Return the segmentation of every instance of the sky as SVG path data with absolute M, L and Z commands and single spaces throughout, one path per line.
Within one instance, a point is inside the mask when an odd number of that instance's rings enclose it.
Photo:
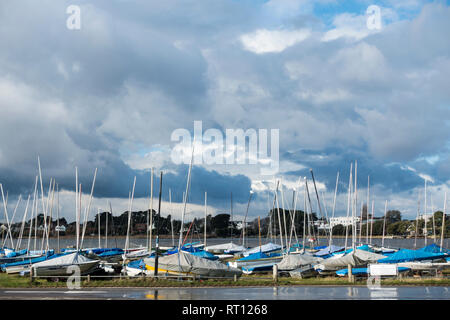
M 356 161 L 359 204 L 365 203 L 370 182 L 370 203 L 374 201 L 375 215 L 382 216 L 386 199 L 389 209 L 401 210 L 404 218 L 414 219 L 419 211 L 442 210 L 450 182 L 450 93 L 448 82 L 450 71 L 450 2 L 413 0 L 353 1 L 321 0 L 193 0 L 153 1 L 133 0 L 60 1 L 4 0 L 0 4 L 0 184 L 8 195 L 7 210 L 10 220 L 18 203 L 14 221 L 20 221 L 25 212 L 28 195 L 32 203 L 39 156 L 42 172 L 42 189 L 38 183 L 39 197 L 47 194 L 51 177 L 58 183 L 59 199 L 54 198 L 54 205 L 69 222 L 75 219 L 75 167 L 78 171 L 83 193 L 83 208 L 87 207 L 95 170 L 97 174 L 89 213 L 90 217 L 112 204 L 114 215 L 127 211 L 134 178 L 136 183 L 132 210 L 156 209 L 159 190 L 159 173 L 163 171 L 162 214 L 180 218 L 189 165 L 174 161 L 173 151 L 178 145 L 172 134 L 181 129 L 194 134 L 194 121 L 201 121 L 203 133 L 212 128 L 225 136 L 228 129 L 278 130 L 278 171 L 272 174 L 260 173 L 265 159 L 258 158 L 255 164 L 198 163 L 193 165 L 186 219 L 204 216 L 205 191 L 207 193 L 207 214 L 229 212 L 232 201 L 234 218 L 243 219 L 251 193 L 248 219 L 266 216 L 272 205 L 276 180 L 282 181 L 284 207 L 291 207 L 296 189 L 298 209 L 303 209 L 304 176 L 311 182 L 310 167 L 314 174 L 324 209 L 331 215 L 337 172 L 339 176 L 335 215 L 346 215 L 350 165 Z M 374 13 L 367 8 L 379 8 L 380 25 L 368 24 Z M 150 168 L 154 168 L 154 198 L 152 206 L 150 199 Z M 197 153 L 217 148 L 217 144 L 205 141 Z M 79 7 L 79 25 L 74 25 L 72 5 Z M 427 183 L 427 206 L 425 210 L 425 179 Z M 3 209 L 0 218 L 5 222 Z

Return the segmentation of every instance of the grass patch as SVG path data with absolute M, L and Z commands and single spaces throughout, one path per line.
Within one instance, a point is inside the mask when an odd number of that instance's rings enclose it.
M 206 279 L 186 280 L 166 279 L 162 278 L 158 279 L 148 278 L 128 278 L 102 279 L 92 279 L 88 281 L 84 278 L 80 285 L 85 288 L 132 287 L 140 288 L 165 287 L 245 287 L 278 286 L 312 286 L 316 285 L 329 286 L 352 285 L 361 286 L 366 284 L 366 278 L 357 279 L 355 283 L 350 283 L 346 277 L 320 277 L 303 279 L 299 279 L 287 277 L 280 277 L 276 284 L 269 275 L 244 275 L 236 281 L 232 279 Z M 65 279 L 56 282 L 43 279 L 34 279 L 32 283 L 29 277 L 24 277 L 17 275 L 9 275 L 4 273 L 0 273 L 0 288 L 52 288 L 67 287 Z M 393 286 L 450 286 L 450 278 L 404 278 L 402 279 L 383 279 L 380 285 Z

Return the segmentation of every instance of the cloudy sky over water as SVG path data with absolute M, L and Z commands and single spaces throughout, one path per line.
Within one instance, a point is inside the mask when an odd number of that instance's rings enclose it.
M 371 199 L 375 201 L 375 215 L 382 216 L 386 199 L 390 209 L 399 209 L 406 218 L 415 218 L 419 193 L 423 212 L 424 179 L 428 180 L 428 210 L 443 208 L 444 194 L 450 183 L 450 36 L 450 1 L 392 0 L 379 1 L 289 0 L 220 0 L 126 1 L 112 0 L 80 1 L 8 1 L 0 1 L 0 182 L 8 193 L 8 212 L 10 216 L 20 194 L 25 201 L 33 189 L 40 155 L 45 190 L 51 177 L 59 184 L 61 213 L 69 222 L 74 220 L 75 167 L 78 167 L 85 198 L 89 194 L 95 167 L 98 171 L 91 215 L 111 201 L 116 215 L 126 210 L 129 193 L 136 175 L 135 210 L 147 210 L 149 203 L 150 167 L 155 167 L 155 196 L 159 195 L 159 171 L 163 170 L 163 214 L 181 215 L 181 199 L 186 186 L 188 165 L 174 163 L 170 153 L 175 144 L 170 135 L 181 127 L 193 133 L 194 121 L 202 121 L 203 130 L 214 127 L 225 134 L 226 129 L 279 129 L 279 171 L 277 175 L 261 175 L 258 165 L 194 165 L 188 211 L 194 216 L 203 216 L 204 191 L 208 192 L 208 212 L 213 214 L 229 210 L 232 191 L 235 216 L 244 215 L 250 191 L 254 192 L 249 211 L 250 217 L 265 216 L 272 204 L 275 179 L 282 179 L 285 205 L 290 206 L 294 187 L 303 195 L 302 177 L 311 177 L 308 169 L 313 168 L 319 191 L 330 213 L 337 171 L 340 175 L 336 213 L 345 215 L 350 164 L 357 159 L 359 199 L 365 199 L 369 174 Z M 381 28 L 368 28 L 366 9 L 373 4 L 381 9 Z M 67 26 L 69 5 L 80 7 L 80 29 L 71 30 Z M 21 218 L 26 203 L 22 199 L 15 220 Z M 168 206 L 169 187 L 172 192 L 173 207 Z M 303 197 L 299 195 L 298 206 L 303 207 Z

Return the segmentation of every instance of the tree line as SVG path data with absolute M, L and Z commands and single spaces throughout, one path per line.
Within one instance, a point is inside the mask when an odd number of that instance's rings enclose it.
M 318 218 L 316 213 L 306 214 L 301 210 L 296 211 L 279 208 L 274 208 L 263 218 L 247 221 L 245 231 L 246 236 L 278 236 L 281 230 L 285 234 L 302 237 L 306 226 L 305 235 L 324 235 L 326 231 L 320 226 L 327 223 L 326 218 Z M 102 212 L 94 217 L 93 221 L 88 221 L 86 227 L 86 235 L 98 235 L 100 221 L 100 234 L 105 235 L 107 229 L 109 235 L 123 236 L 127 234 L 128 222 L 128 212 L 124 211 L 120 216 L 114 216 L 109 212 Z M 422 219 L 418 220 L 403 220 L 399 210 L 391 210 L 386 213 L 385 235 L 406 236 L 414 236 L 417 228 L 419 236 L 424 236 L 425 221 Z M 209 237 L 237 237 L 242 236 L 242 221 L 230 221 L 230 213 L 221 213 L 214 216 L 208 215 L 206 219 L 206 232 Z M 162 235 L 171 235 L 173 229 L 173 234 L 179 236 L 182 221 L 174 219 L 169 215 L 165 217 L 158 215 L 155 210 L 151 210 L 153 224 L 152 233 Z M 384 217 L 373 218 L 363 210 L 362 219 L 362 230 L 357 222 L 357 232 L 363 235 L 370 234 L 377 236 L 383 235 Z M 150 217 L 150 210 L 132 212 L 130 222 L 130 235 L 147 235 L 147 228 Z M 184 227 L 185 235 L 188 231 L 191 236 L 204 234 L 205 218 L 194 218 L 193 221 L 185 222 Z M 441 236 L 442 219 L 443 213 L 437 210 L 434 214 L 434 224 L 431 218 L 427 223 L 427 234 Z M 65 226 L 66 231 L 59 234 L 70 235 L 76 235 L 76 222 L 68 223 L 64 217 L 58 221 L 60 226 Z M 350 236 L 353 228 L 338 224 L 333 227 L 333 235 L 344 236 L 347 231 Z M 50 223 L 50 236 L 56 235 L 55 227 L 59 224 L 57 220 L 50 221 L 50 217 L 47 217 L 47 227 Z M 44 223 L 43 213 L 37 216 L 38 235 L 42 235 Z M 13 236 L 18 236 L 22 223 L 16 223 L 10 226 Z M 446 216 L 444 235 L 450 237 L 450 218 Z M 23 236 L 28 236 L 31 221 L 29 220 L 25 223 Z M 34 235 L 35 221 L 33 218 L 33 226 L 32 235 Z M 7 228 L 2 227 L 3 234 Z

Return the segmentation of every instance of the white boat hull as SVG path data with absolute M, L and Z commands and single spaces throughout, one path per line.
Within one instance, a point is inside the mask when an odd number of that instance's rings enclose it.
M 80 268 L 80 275 L 84 275 L 96 270 L 99 264 L 100 260 L 95 260 L 93 261 L 85 262 L 78 264 L 61 265 L 51 266 L 47 266 L 33 267 L 33 275 L 38 277 L 53 276 L 69 276 L 73 274 L 73 271 L 68 271 L 70 267 L 76 266 Z

